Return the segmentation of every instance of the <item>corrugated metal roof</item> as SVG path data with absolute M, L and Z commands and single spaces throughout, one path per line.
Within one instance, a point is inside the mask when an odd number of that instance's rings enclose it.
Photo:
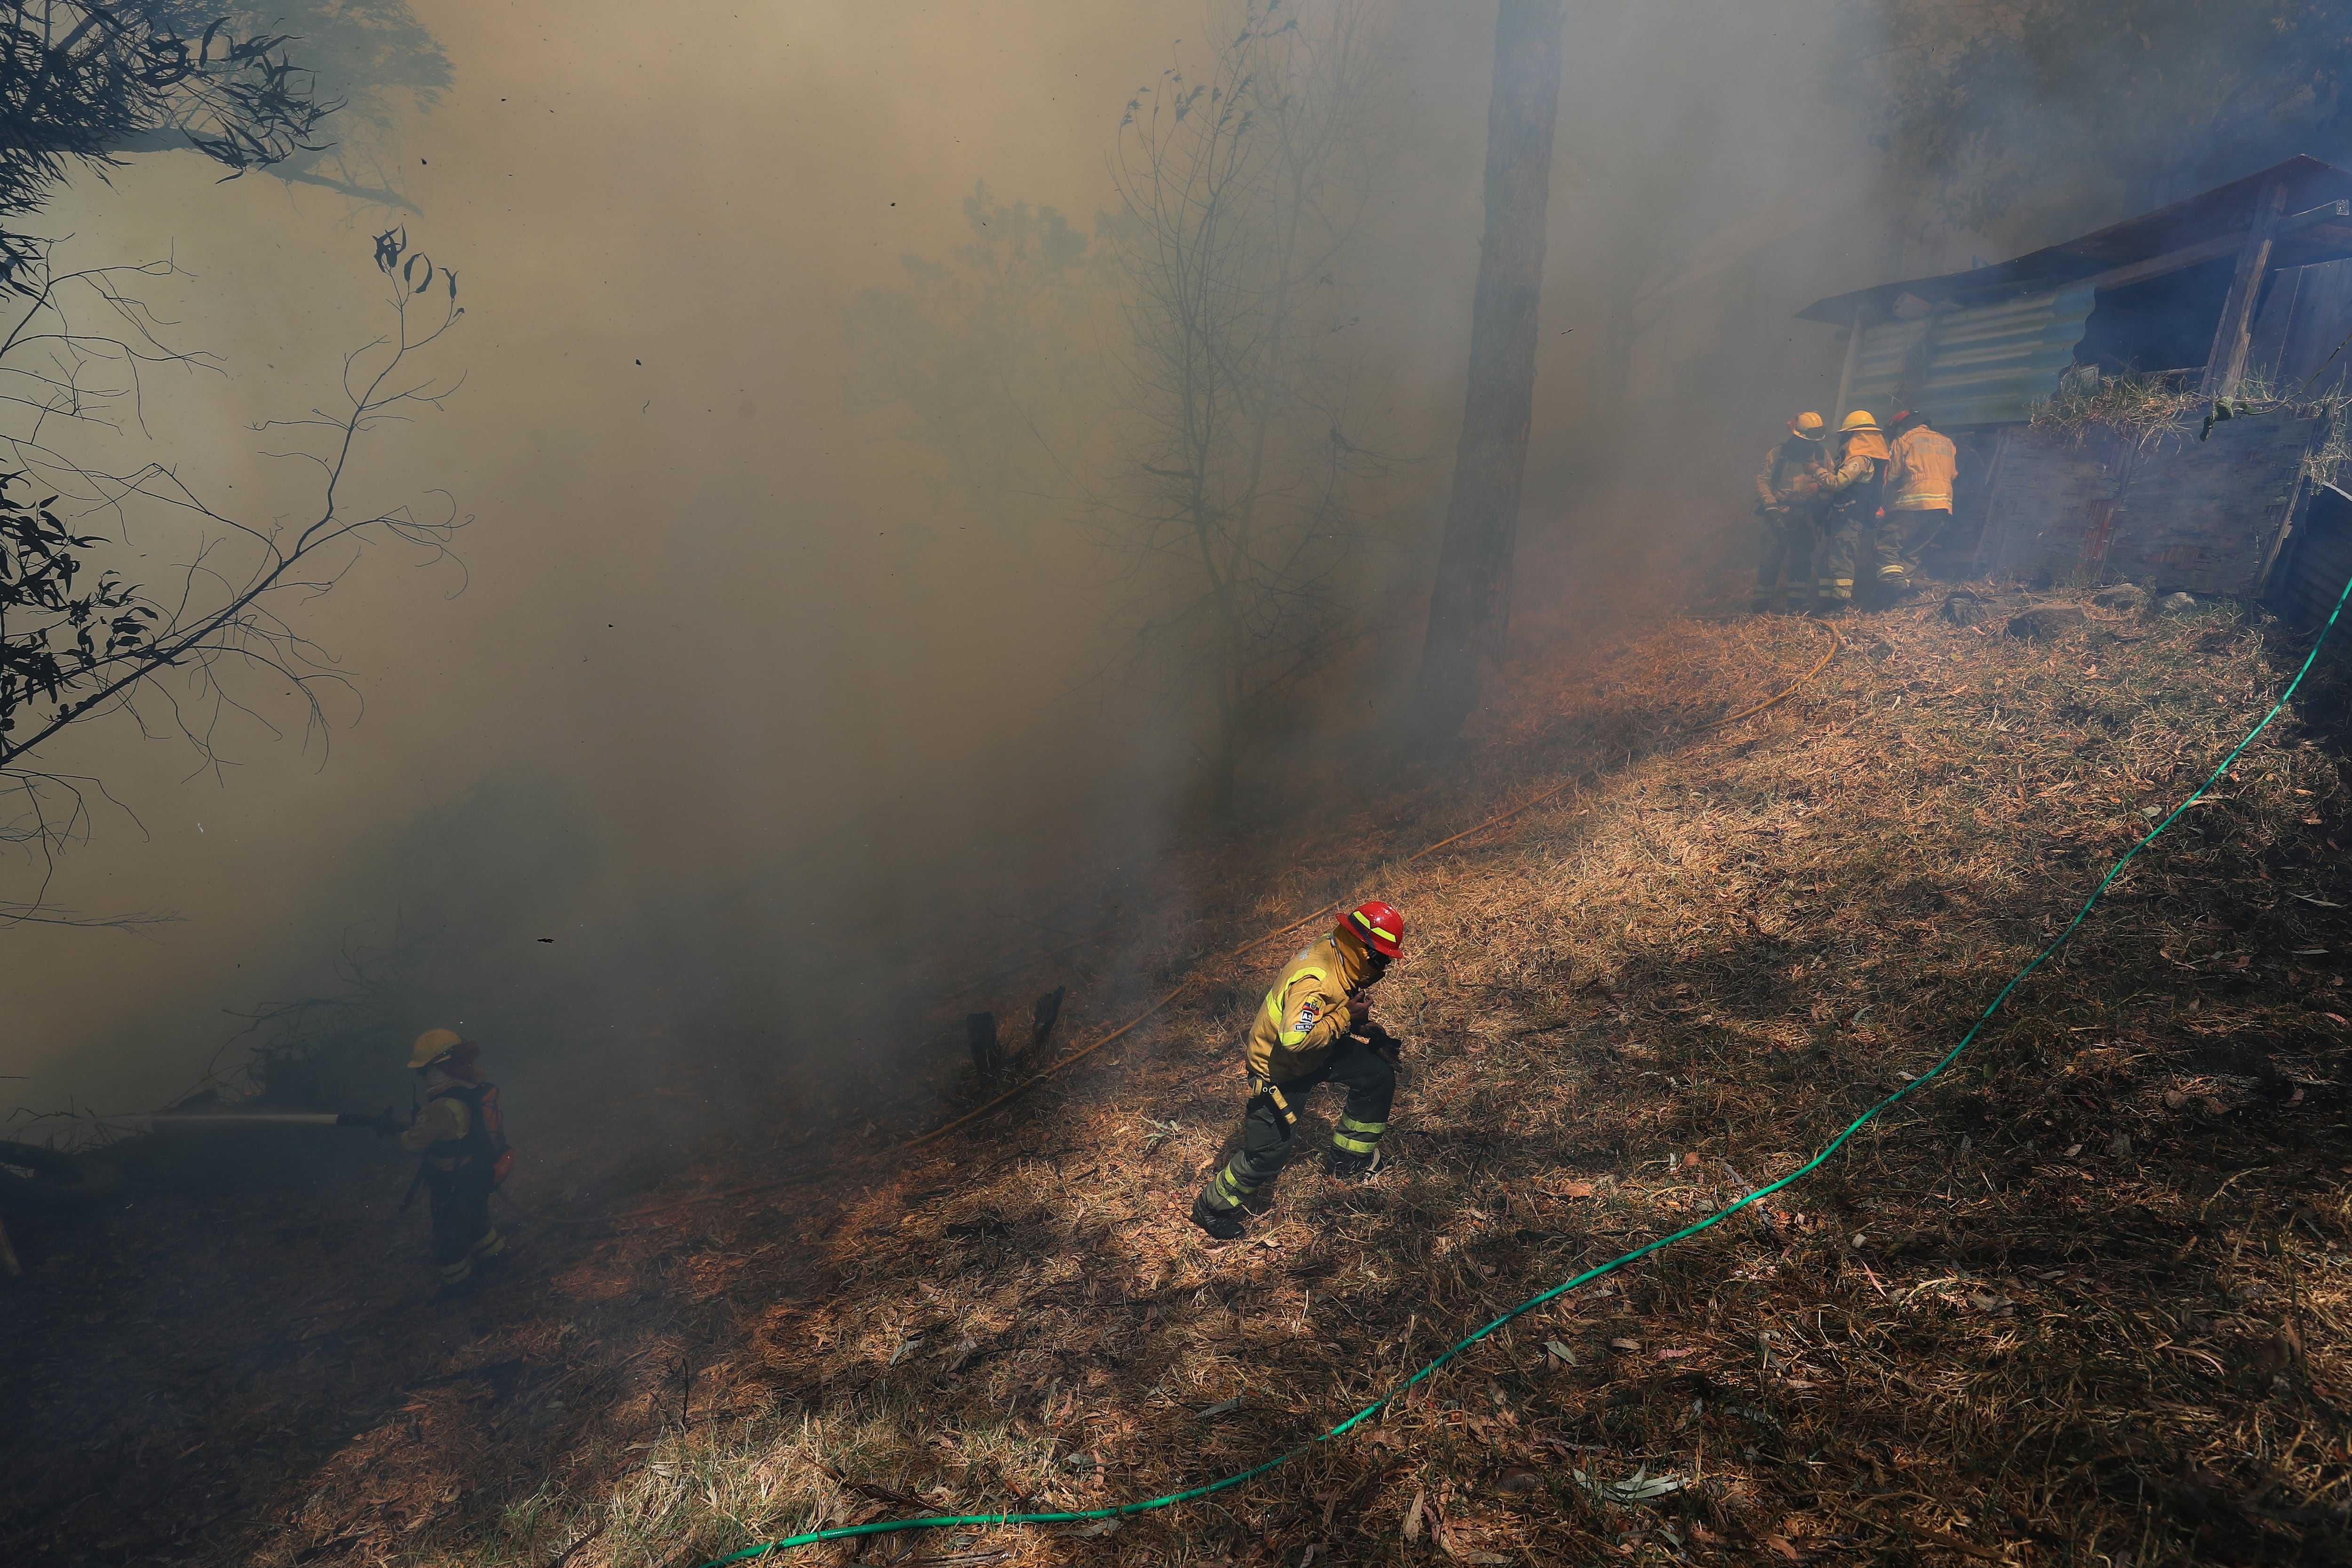
M 1931 301 L 2030 288 L 2054 288 L 2123 264 L 2139 261 L 2246 226 L 2256 193 L 2274 179 L 2289 185 L 2289 212 L 2352 195 L 2352 173 L 2303 155 L 2193 196 L 2075 238 L 1990 267 L 1879 285 L 1820 300 L 1798 313 L 1800 318 L 1843 326 L 1851 323 L 1859 309 L 1874 319 L 1883 318 L 1906 291 Z M 2343 230 L 2323 226 L 2282 241 L 2277 264 L 2291 265 L 2342 252 Z
M 2032 403 L 2052 396 L 2083 335 L 2095 296 L 2088 283 L 1971 309 L 1885 323 L 1865 330 L 1846 405 L 1868 409 L 1884 420 L 1902 407 L 1925 411 L 1939 426 L 1959 426 L 2021 422 L 2030 416 Z

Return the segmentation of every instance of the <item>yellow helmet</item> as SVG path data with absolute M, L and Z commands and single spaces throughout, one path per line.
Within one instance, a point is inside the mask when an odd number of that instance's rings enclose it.
M 448 1028 L 434 1028 L 420 1035 L 415 1041 L 408 1065 L 413 1069 L 421 1069 L 445 1058 L 457 1047 L 465 1043 L 463 1036 Z
M 1818 441 L 1824 438 L 1825 421 L 1818 412 L 1808 411 L 1799 415 L 1790 424 L 1790 432 L 1804 439 Z
M 1845 416 L 1841 426 L 1841 433 L 1846 433 L 1860 430 L 1877 431 L 1879 427 L 1871 413 L 1865 410 L 1857 409 Z

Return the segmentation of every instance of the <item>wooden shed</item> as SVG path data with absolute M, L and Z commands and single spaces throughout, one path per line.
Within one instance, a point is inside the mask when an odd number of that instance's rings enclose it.
M 2315 458 L 2328 441 L 2352 351 L 2336 352 L 2352 333 L 2352 173 L 2302 156 L 2133 219 L 1991 267 L 1886 284 L 1817 301 L 1799 316 L 1847 329 L 1838 410 L 1920 408 L 1962 448 L 1954 526 L 1939 543 L 1937 565 L 1951 573 L 2000 572 L 2043 581 L 2136 581 L 2197 593 L 2257 596 L 2271 587 L 2326 466 Z M 2147 378 L 2200 405 L 2299 389 L 2292 406 L 2184 430 L 2054 434 L 2030 426 L 2038 405 L 2124 374 Z

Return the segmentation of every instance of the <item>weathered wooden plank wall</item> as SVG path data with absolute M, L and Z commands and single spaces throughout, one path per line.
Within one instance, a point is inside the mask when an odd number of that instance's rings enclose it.
M 2265 567 L 2296 499 L 2299 465 L 2320 429 L 2316 419 L 2253 416 L 2217 424 L 2203 443 L 2188 435 L 2126 454 L 2113 443 L 2092 441 L 2080 446 L 2021 429 L 2011 439 L 1995 524 L 2003 531 L 1995 568 L 2041 581 L 2133 581 L 2200 594 L 2251 595 L 2261 592 Z
M 2084 536 L 2092 525 L 2093 507 L 2114 500 L 2116 485 L 2099 451 L 2039 437 L 2021 426 L 2012 426 L 2001 458 L 2000 472 L 1987 527 L 1994 531 L 1994 542 L 1986 552 L 1990 569 L 1996 575 L 2017 574 L 2038 580 L 2064 574 L 2081 554 Z M 2053 573 L 2052 561 L 2069 563 Z
M 2201 594 L 2249 595 L 2261 592 L 2263 573 L 2296 496 L 2298 469 L 2320 426 L 2316 419 L 2256 416 L 2217 424 L 2206 442 L 2186 439 L 2144 457 L 2128 474 L 2105 563 L 2106 576 Z

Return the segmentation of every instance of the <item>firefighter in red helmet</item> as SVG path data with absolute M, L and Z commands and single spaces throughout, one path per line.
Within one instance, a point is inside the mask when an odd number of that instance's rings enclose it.
M 1369 990 L 1400 954 L 1404 924 L 1397 909 L 1376 900 L 1352 910 L 1334 929 L 1291 958 L 1256 1012 L 1245 1047 L 1249 1088 L 1241 1147 L 1195 1199 L 1192 1222 L 1217 1240 L 1241 1237 L 1243 1202 L 1272 1180 L 1291 1156 L 1298 1105 L 1307 1091 L 1325 1081 L 1346 1088 L 1347 1099 L 1326 1156 L 1327 1173 L 1355 1180 L 1375 1171 L 1394 1094 L 1399 1043 L 1369 1016 Z

